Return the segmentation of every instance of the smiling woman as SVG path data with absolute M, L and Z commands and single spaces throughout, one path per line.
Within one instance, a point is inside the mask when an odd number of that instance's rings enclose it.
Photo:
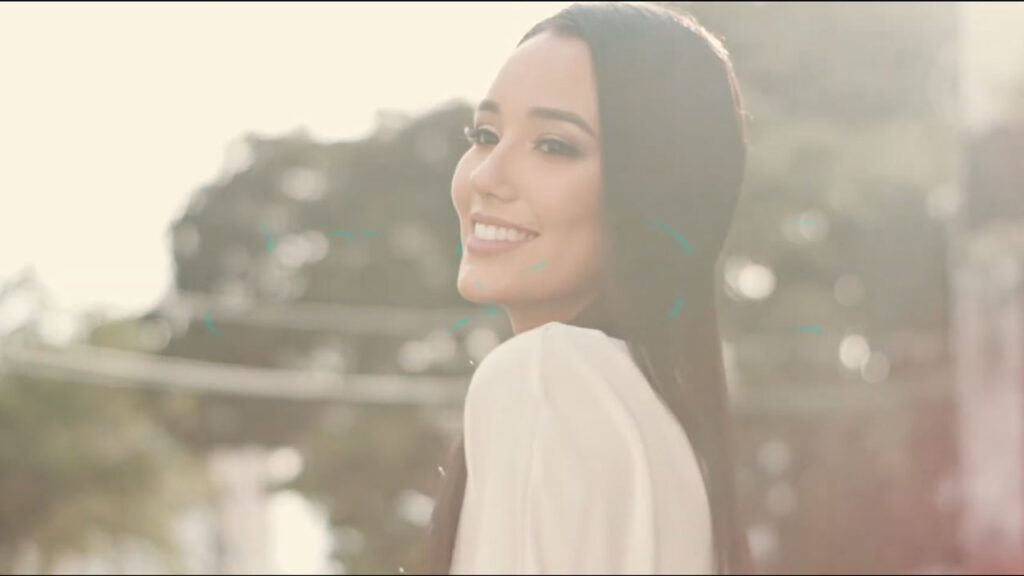
M 474 125 L 466 130 L 472 146 L 455 170 L 452 187 L 453 200 L 462 224 L 468 253 L 463 259 L 458 279 L 460 292 L 470 300 L 502 302 L 517 333 L 553 320 L 569 320 L 595 295 L 602 256 L 600 225 L 601 158 L 597 93 L 585 42 L 547 33 L 522 44 L 505 65 L 486 98 L 478 106 Z M 551 263 L 551 271 L 540 281 L 522 275 L 522 271 L 546 258 Z M 486 278 L 485 287 L 478 290 L 473 282 Z M 557 251 L 557 257 L 545 257 Z
M 432 573 L 698 573 L 751 571 L 749 552 L 734 498 L 730 424 L 714 304 L 715 270 L 738 197 L 746 159 L 739 93 L 727 53 L 720 43 L 690 18 L 644 3 L 585 3 L 570 7 L 530 29 L 500 70 L 465 131 L 471 145 L 453 172 L 451 194 L 465 247 L 456 284 L 462 296 L 476 303 L 492 303 L 506 312 L 515 335 L 494 349 L 477 368 L 466 396 L 463 436 L 453 451 L 433 520 Z

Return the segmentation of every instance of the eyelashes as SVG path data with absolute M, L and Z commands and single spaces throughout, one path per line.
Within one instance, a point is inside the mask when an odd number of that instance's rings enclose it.
M 489 145 L 490 144 L 484 141 L 485 135 L 494 139 L 496 144 L 497 137 L 491 130 L 484 128 L 466 125 L 463 130 L 465 136 L 469 143 L 474 145 L 483 146 Z
M 534 148 L 545 154 L 568 157 L 576 157 L 580 155 L 579 149 L 572 145 L 560 139 L 549 137 L 545 137 L 538 140 Z M 496 133 L 490 129 L 485 127 L 479 127 L 467 125 L 463 129 L 464 136 L 471 145 L 483 147 L 496 145 L 499 139 Z
M 554 138 L 544 138 L 539 141 L 536 148 L 545 153 L 568 157 L 576 157 L 580 155 L 579 151 L 575 146 Z

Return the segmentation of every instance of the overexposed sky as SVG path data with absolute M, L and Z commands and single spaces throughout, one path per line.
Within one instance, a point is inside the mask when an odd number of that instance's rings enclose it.
M 960 6 L 960 76 L 962 90 L 964 126 L 971 131 L 981 130 L 999 120 L 1012 105 L 1024 109 L 1024 103 L 1012 102 L 1007 96 L 1012 85 L 1024 78 L 1024 13 L 1024 2 L 962 2 Z
M 145 310 L 163 296 L 171 281 L 171 255 L 166 230 L 198 186 L 215 178 L 223 163 L 225 145 L 248 131 L 277 136 L 303 126 L 319 139 L 349 139 L 369 134 L 378 108 L 420 113 L 455 98 L 479 99 L 521 35 L 536 22 L 568 3 L 539 4 L 371 3 L 319 4 L 0 4 L 0 250 L 0 280 L 31 263 L 62 307 L 80 309 L 96 305 L 125 314 Z

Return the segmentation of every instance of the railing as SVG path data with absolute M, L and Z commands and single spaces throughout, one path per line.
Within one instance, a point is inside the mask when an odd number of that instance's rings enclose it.
M 160 389 L 253 397 L 373 404 L 451 405 L 462 401 L 468 379 L 456 377 L 433 377 L 398 375 L 363 375 L 262 368 L 154 355 L 88 346 L 80 346 L 65 350 L 53 350 L 7 347 L 0 357 L 0 371 L 32 377 L 49 378 L 65 381 L 115 387 Z
M 76 383 L 116 387 L 162 389 L 224 395 L 362 404 L 456 406 L 462 402 L 469 378 L 402 375 L 339 374 L 332 372 L 265 368 L 170 357 L 89 346 L 77 346 L 64 351 L 9 346 L 0 355 L 0 371 L 31 377 L 47 378 Z M 735 409 L 742 414 L 815 414 L 850 410 L 854 411 L 893 408 L 921 399 L 949 394 L 949 387 L 935 381 L 949 378 L 937 369 L 935 375 L 913 383 L 890 380 L 883 385 L 844 386 L 782 385 L 741 387 L 735 394 Z

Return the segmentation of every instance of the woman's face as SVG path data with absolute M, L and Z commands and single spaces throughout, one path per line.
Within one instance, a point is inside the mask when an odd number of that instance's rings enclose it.
M 516 333 L 553 321 L 568 321 L 587 305 L 599 289 L 604 255 L 601 213 L 602 176 L 597 92 L 588 46 L 580 39 L 544 32 L 519 46 L 504 65 L 475 113 L 471 147 L 460 160 L 452 179 L 452 199 L 459 218 L 463 247 L 457 287 L 462 296 L 476 303 L 496 303 L 504 308 Z

